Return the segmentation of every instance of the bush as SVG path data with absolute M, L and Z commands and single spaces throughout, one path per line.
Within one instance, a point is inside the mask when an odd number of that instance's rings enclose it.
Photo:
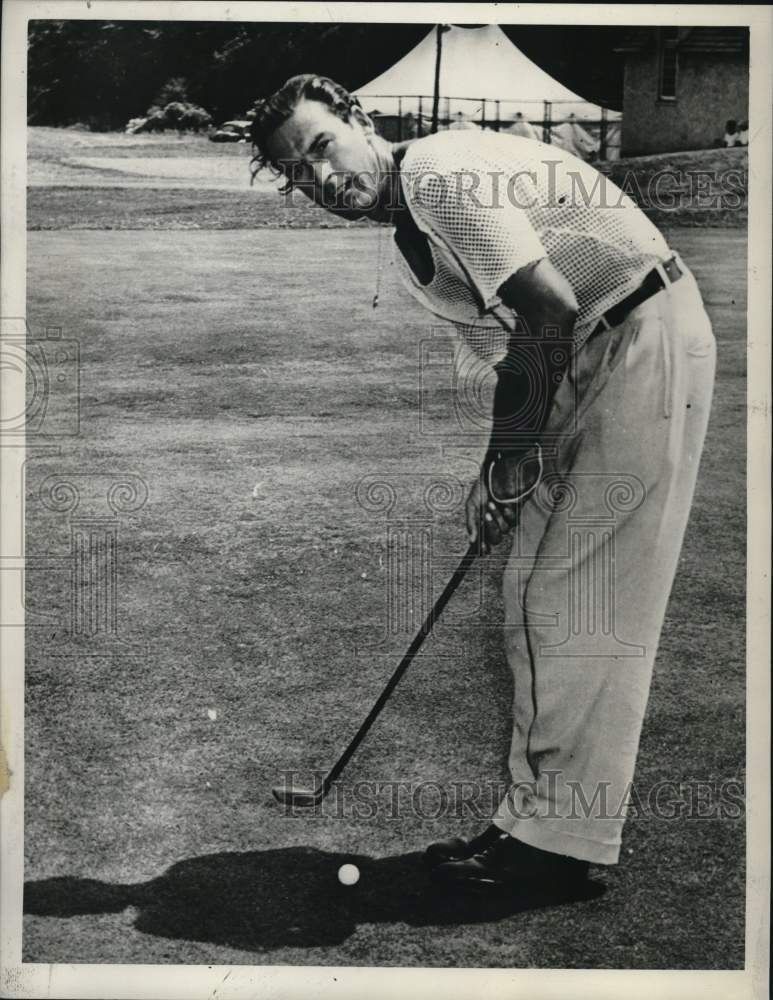
M 188 102 L 172 101 L 163 108 L 157 105 L 151 105 L 143 119 L 131 119 L 126 128 L 126 132 L 157 132 L 172 129 L 198 132 L 209 127 L 212 121 L 211 115 L 204 109 Z
M 182 127 L 181 123 L 187 106 L 182 102 L 174 101 L 167 104 L 164 109 L 163 113 L 169 127 L 180 128 Z
M 190 129 L 198 133 L 201 129 L 205 129 L 211 125 L 212 121 L 211 115 L 204 109 L 196 105 L 188 104 L 182 114 L 180 121 L 181 126 L 186 129 Z

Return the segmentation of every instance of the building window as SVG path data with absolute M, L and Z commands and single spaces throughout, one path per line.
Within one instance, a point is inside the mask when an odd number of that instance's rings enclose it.
M 677 54 L 678 28 L 660 28 L 658 97 L 662 101 L 674 101 L 676 97 L 677 75 Z

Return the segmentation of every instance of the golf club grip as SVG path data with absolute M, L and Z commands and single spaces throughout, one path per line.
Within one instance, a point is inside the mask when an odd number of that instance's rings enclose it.
M 383 708 L 392 692 L 426 639 L 432 630 L 434 623 L 463 579 L 479 552 L 479 543 L 476 541 L 471 544 L 444 588 L 384 689 L 339 760 L 324 779 L 325 792 L 340 774 Z

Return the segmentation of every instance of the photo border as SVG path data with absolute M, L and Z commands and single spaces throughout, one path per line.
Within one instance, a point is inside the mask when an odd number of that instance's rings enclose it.
M 0 629 L 2 754 L 0 762 L 0 885 L 0 991 L 6 997 L 107 998 L 170 998 L 305 997 L 420 996 L 441 993 L 449 999 L 475 996 L 549 998 L 578 996 L 648 998 L 657 993 L 673 998 L 766 997 L 769 965 L 770 813 L 770 666 L 771 280 L 771 164 L 772 12 L 769 6 L 694 5 L 566 4 L 311 3 L 143 2 L 135 0 L 4 0 L 2 32 L 2 167 L 0 316 L 26 316 L 26 69 L 27 23 L 30 19 L 422 22 L 487 23 L 592 25 L 599 24 L 747 25 L 750 29 L 750 100 L 747 370 L 747 505 L 747 818 L 746 967 L 737 971 L 433 969 L 261 966 L 195 966 L 21 964 L 23 853 L 24 641 L 19 628 Z M 18 464 L 9 449 L 0 447 L 2 482 L 1 554 L 20 551 L 19 527 L 22 505 Z M 24 408 L 25 378 L 3 370 L 1 390 L 6 406 Z

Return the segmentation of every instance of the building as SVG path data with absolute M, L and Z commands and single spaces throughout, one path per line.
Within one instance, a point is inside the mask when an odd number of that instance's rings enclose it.
M 746 27 L 631 28 L 616 49 L 625 59 L 622 136 L 622 155 L 627 156 L 708 148 L 721 144 L 726 121 L 748 119 L 749 33 Z

